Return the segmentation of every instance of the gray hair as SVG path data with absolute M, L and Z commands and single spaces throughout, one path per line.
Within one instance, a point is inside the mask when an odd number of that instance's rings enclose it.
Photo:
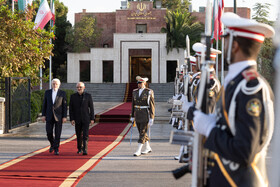
M 51 83 L 56 82 L 60 85 L 61 85 L 61 83 L 59 79 L 57 78 L 55 78 L 51 81 L 53 82 Z
M 84 88 L 85 86 L 86 85 L 82 82 L 79 82 L 75 85 L 78 86 L 80 83 Z

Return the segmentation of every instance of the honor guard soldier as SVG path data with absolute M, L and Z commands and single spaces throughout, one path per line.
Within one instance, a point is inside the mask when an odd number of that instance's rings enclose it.
M 212 152 L 211 157 L 215 160 L 210 169 L 209 186 L 230 186 L 259 187 L 268 186 L 265 161 L 268 146 L 272 136 L 274 123 L 273 94 L 270 87 L 263 77 L 258 74 L 256 60 L 265 37 L 272 37 L 274 34 L 274 30 L 271 26 L 248 19 L 242 18 L 233 13 L 224 13 L 221 19 L 224 24 L 227 28 L 225 34 L 225 56 L 229 65 L 229 69 L 216 109 L 215 114 L 205 114 L 200 111 L 194 111 L 194 128 L 197 132 L 206 136 L 206 140 L 204 146 Z
M 146 83 L 148 80 L 148 78 L 143 78 L 137 75 L 136 79 L 138 84 L 138 89 L 133 90 L 132 99 L 132 111 L 131 118 L 132 124 L 135 120 L 139 134 L 138 145 L 137 149 L 133 156 L 139 156 L 142 154 L 146 154 L 152 152 L 152 150 L 149 143 L 150 139 L 150 138 L 147 133 L 148 130 L 153 124 L 155 114 L 155 110 L 154 95 L 153 90 L 146 88 Z M 146 144 L 145 150 L 142 153 L 141 150 L 144 144 Z
M 210 82 L 208 85 L 209 92 L 208 95 L 208 109 L 209 113 L 213 113 L 215 108 L 216 100 L 218 94 L 221 88 L 221 84 L 216 75 L 214 67 L 215 62 L 217 54 L 221 54 L 221 51 L 212 48 L 210 49 L 211 53 L 210 56 L 211 64 L 209 65 L 210 71 Z M 196 73 L 193 76 L 193 77 L 190 88 L 191 97 L 193 102 L 195 103 L 197 102 L 198 90 L 200 81 L 200 77 L 201 71 L 200 73 L 201 59 L 201 53 L 206 51 L 206 47 L 204 44 L 200 43 L 195 43 L 192 47 L 195 52 L 195 56 L 197 59 Z M 188 104 L 184 101 L 183 108 L 183 112 L 187 112 L 189 108 Z M 189 120 L 192 120 L 192 113 L 194 112 L 190 112 L 189 115 L 191 115 L 191 117 L 188 117 Z M 207 106 L 203 106 L 201 107 L 205 107 Z

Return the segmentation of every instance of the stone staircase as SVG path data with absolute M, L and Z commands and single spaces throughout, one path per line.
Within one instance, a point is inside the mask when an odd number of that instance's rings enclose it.
M 149 85 L 149 89 L 150 87 L 154 92 L 155 102 L 167 102 L 169 98 L 171 98 L 173 96 L 174 92 L 174 83 L 150 83 Z
M 86 88 L 86 92 L 90 93 L 92 95 L 94 103 L 95 102 L 123 102 L 125 97 L 126 89 L 126 83 L 85 83 Z M 155 102 L 167 102 L 168 99 L 173 96 L 174 84 L 172 83 L 150 83 L 148 87 L 154 90 L 155 98 Z M 74 83 L 62 83 L 61 88 L 64 89 L 70 89 L 76 91 L 76 84 Z

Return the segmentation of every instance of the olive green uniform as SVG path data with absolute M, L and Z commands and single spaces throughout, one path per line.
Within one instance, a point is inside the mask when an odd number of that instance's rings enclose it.
M 154 119 L 155 114 L 155 110 L 154 95 L 153 90 L 152 90 L 148 88 L 144 88 L 144 89 L 139 97 L 139 92 L 140 88 L 133 90 L 132 103 L 132 117 L 135 118 L 135 121 L 138 129 L 139 135 L 138 143 L 142 143 L 143 144 L 147 141 L 149 141 L 149 138 L 147 134 L 149 119 Z

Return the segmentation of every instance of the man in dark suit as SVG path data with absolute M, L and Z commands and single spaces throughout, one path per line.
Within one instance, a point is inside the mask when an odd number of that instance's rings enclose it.
M 76 85 L 77 89 L 77 93 L 71 95 L 70 100 L 69 111 L 71 124 L 76 127 L 75 128 L 77 138 L 77 142 L 78 154 L 82 152 L 83 149 L 83 155 L 87 155 L 87 149 L 89 128 L 89 124 L 94 124 L 94 110 L 92 98 L 91 94 L 84 92 L 85 86 L 83 82 L 80 82 Z
M 59 89 L 60 85 L 61 84 L 59 79 L 53 79 L 52 82 L 52 89 L 46 91 L 45 93 L 42 110 L 42 119 L 44 123 L 46 120 L 46 130 L 48 139 L 50 143 L 50 147 L 49 152 L 51 153 L 55 150 L 54 154 L 59 156 L 59 151 L 60 139 L 62 128 L 62 123 L 66 122 L 67 118 L 67 108 L 66 93 L 63 91 Z M 53 135 L 53 130 L 55 127 L 55 138 Z

